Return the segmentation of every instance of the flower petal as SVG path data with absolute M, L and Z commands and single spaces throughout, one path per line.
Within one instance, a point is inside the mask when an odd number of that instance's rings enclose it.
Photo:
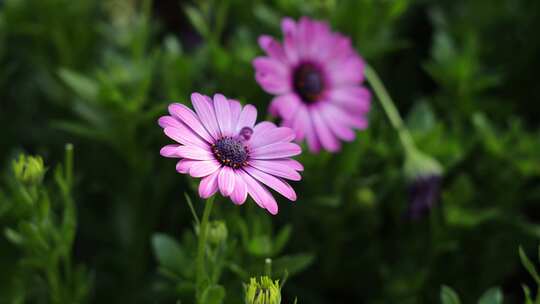
M 241 176 L 247 187 L 247 191 L 253 199 L 260 207 L 265 209 L 269 211 L 270 213 L 274 215 L 278 213 L 278 207 L 277 203 L 274 198 L 268 190 L 257 181 L 250 176 L 249 174 L 242 170 L 238 170 L 239 177 Z
M 365 63 L 357 54 L 352 54 L 342 60 L 335 60 L 333 64 L 330 64 L 330 71 L 332 75 L 331 80 L 334 85 L 353 84 L 351 85 L 360 84 L 364 79 L 364 75 Z
M 191 129 L 198 135 L 205 140 L 211 144 L 214 140 L 214 139 L 208 132 L 202 124 L 196 114 L 190 109 L 184 105 L 177 103 L 169 105 L 169 111 L 171 115 L 178 119 Z
M 334 135 L 335 135 L 342 140 L 346 141 L 350 141 L 354 140 L 355 136 L 355 132 L 349 127 L 344 124 L 338 117 L 334 117 L 331 112 L 321 109 L 320 113 L 322 117 Z
M 271 144 L 261 147 L 257 147 L 250 151 L 250 157 L 254 159 L 269 159 L 282 158 L 289 157 L 297 155 L 301 153 L 301 148 L 297 144 L 291 143 L 278 142 L 278 143 Z
M 232 117 L 229 102 L 222 94 L 214 94 L 214 106 L 219 127 L 223 136 L 232 136 L 233 134 L 232 121 Z
M 257 57 L 252 63 L 256 72 L 255 76 L 256 80 L 266 92 L 273 94 L 282 94 L 291 91 L 290 70 L 283 64 L 279 61 L 268 57 Z
M 331 45 L 329 40 L 333 37 L 328 23 L 320 21 L 312 21 L 312 25 L 313 29 L 312 39 L 310 39 L 311 45 L 310 49 L 311 51 L 311 57 L 319 59 L 320 62 L 324 62 L 328 56 L 329 50 L 332 49 L 327 46 Z
M 347 112 L 335 105 L 330 103 L 325 103 L 320 106 L 325 109 L 323 110 L 328 112 L 328 115 L 339 118 L 339 121 L 348 126 L 360 129 L 364 129 L 368 127 L 368 122 L 365 116 L 361 114 L 358 114 Z
M 333 103 L 338 105 L 348 111 L 355 113 L 367 113 L 370 109 L 371 93 L 367 88 L 360 86 L 347 86 L 345 87 L 341 87 L 331 90 L 328 97 Z
M 166 127 L 163 132 L 170 138 L 184 145 L 189 146 L 195 146 L 205 150 L 209 150 L 210 145 L 198 136 L 190 129 L 181 122 L 178 126 L 172 127 Z
M 311 128 L 311 124 L 309 116 L 307 107 L 303 105 L 301 105 L 297 111 L 295 115 L 294 119 L 291 123 L 290 127 L 295 131 L 296 135 L 296 140 L 299 141 L 304 139 L 306 132 L 307 129 Z
M 292 167 L 285 163 L 279 161 L 269 160 L 258 160 L 254 159 L 249 161 L 249 165 L 261 171 L 280 177 L 295 181 L 301 180 L 300 174 Z
M 230 99 L 229 98 L 231 114 L 231 119 L 233 130 L 232 130 L 235 134 L 236 132 L 236 127 L 240 114 L 242 110 L 242 107 L 240 102 L 236 100 Z
M 196 160 L 186 159 L 181 159 L 181 160 L 177 162 L 176 167 L 177 172 L 185 174 L 189 173 L 189 169 L 196 163 L 201 161 Z
M 252 137 L 252 138 L 249 142 L 250 147 L 255 148 L 278 142 L 290 142 L 295 138 L 295 134 L 293 130 L 289 128 L 283 127 L 277 127 L 279 128 L 274 128 L 266 130 L 262 132 L 257 133 L 257 135 Z
M 246 201 L 247 197 L 247 186 L 246 184 L 240 175 L 236 174 L 235 175 L 235 183 L 234 190 L 230 197 L 233 202 L 234 203 L 238 205 L 242 204 Z
M 306 140 L 310 151 L 316 153 L 320 152 L 321 145 L 314 126 L 311 116 L 308 113 L 308 117 L 307 122 L 304 122 Z
M 215 159 L 214 155 L 210 152 L 195 146 L 179 146 L 176 150 L 176 154 L 181 157 L 196 160 L 213 160 Z
M 164 157 L 171 158 L 177 158 L 181 157 L 178 155 L 178 147 L 180 147 L 180 145 L 175 144 L 171 144 L 165 146 L 160 149 L 160 155 Z
M 328 127 L 325 122 L 321 117 L 319 113 L 320 109 L 318 108 L 312 107 L 310 111 L 312 119 L 312 121 L 318 137 L 323 147 L 327 150 L 331 152 L 335 152 L 340 150 L 341 146 L 339 141 L 337 140 Z
M 296 41 L 296 35 L 297 27 L 295 21 L 290 18 L 283 18 L 281 25 L 282 30 L 284 38 L 284 50 L 290 64 L 297 64 L 299 60 L 298 45 Z
M 218 179 L 218 183 L 220 191 L 223 196 L 228 196 L 234 191 L 235 181 L 235 173 L 233 169 L 227 166 L 223 166 L 223 167 L 220 171 Z
M 350 56 L 355 54 L 352 44 L 351 39 L 339 33 L 332 33 L 330 39 L 328 46 L 327 61 L 330 63 L 338 62 L 342 61 Z
M 183 124 L 174 118 L 175 117 L 169 116 L 163 116 L 158 119 L 158 124 L 163 128 L 169 127 L 173 127 Z
M 199 196 L 204 199 L 208 198 L 217 192 L 218 188 L 218 177 L 220 170 L 218 170 L 213 173 L 201 179 L 198 190 L 199 190 Z
M 299 162 L 296 160 L 288 158 L 284 159 L 273 159 L 272 162 L 276 163 L 280 163 L 284 165 L 288 166 L 297 171 L 303 171 L 304 169 L 303 165 Z
M 257 116 L 257 112 L 256 108 L 252 105 L 248 104 L 248 105 L 244 106 L 240 114 L 236 127 L 236 132 L 238 132 L 244 127 L 248 127 L 253 129 Z
M 204 127 L 208 132 L 214 139 L 219 139 L 221 136 L 220 130 L 218 124 L 217 119 L 212 100 L 207 96 L 202 95 L 198 93 L 193 93 L 191 96 L 192 103 L 198 116 Z
M 255 137 L 255 134 L 260 134 L 270 129 L 277 128 L 277 127 L 274 123 L 266 121 L 263 121 L 259 123 L 253 128 L 253 134 Z
M 269 109 L 270 113 L 275 116 L 280 116 L 284 120 L 288 120 L 292 119 L 295 115 L 299 107 L 303 105 L 296 93 L 288 93 L 286 94 L 280 95 L 274 98 L 270 104 Z
M 280 43 L 273 38 L 269 36 L 265 35 L 263 35 L 259 37 L 258 42 L 260 46 L 266 53 L 270 57 L 285 63 L 287 60 L 284 50 Z
M 203 177 L 209 175 L 213 173 L 221 167 L 221 165 L 218 161 L 214 160 L 207 160 L 205 161 L 198 161 L 190 167 L 189 172 L 189 174 L 193 177 Z
M 293 188 L 286 182 L 282 180 L 264 172 L 252 167 L 245 167 L 244 170 L 254 178 L 269 187 L 276 191 L 291 201 L 294 201 L 298 198 Z

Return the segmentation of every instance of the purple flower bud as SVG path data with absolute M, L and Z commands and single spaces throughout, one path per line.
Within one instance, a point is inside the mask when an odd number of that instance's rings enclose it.
M 244 140 L 248 141 L 253 133 L 253 129 L 252 129 L 248 127 L 244 127 L 240 130 L 239 134 Z
M 442 178 L 440 175 L 430 175 L 428 176 L 418 176 L 409 186 L 409 205 L 407 213 L 408 217 L 415 220 L 419 219 L 428 214 L 440 198 L 440 189 Z

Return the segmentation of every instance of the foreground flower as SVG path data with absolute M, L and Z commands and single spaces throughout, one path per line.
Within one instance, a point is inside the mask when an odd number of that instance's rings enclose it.
M 259 37 L 259 44 L 268 56 L 256 58 L 253 62 L 256 73 L 256 80 L 266 92 L 275 95 L 269 109 L 272 114 L 281 118 L 283 125 L 293 128 L 296 133 L 296 140 L 300 141 L 306 138 L 310 151 L 318 152 L 321 147 L 329 151 L 339 151 L 341 146 L 340 140 L 351 141 L 355 138 L 354 129 L 364 129 L 369 125 L 366 116 L 369 110 L 371 93 L 361 85 L 364 79 L 364 62 L 352 47 L 350 39 L 338 33 L 332 32 L 327 23 L 315 21 L 303 16 L 297 23 L 288 17 L 282 20 L 282 29 L 284 37 L 283 45 L 270 36 Z
M 303 167 L 300 163 L 290 158 L 301 153 L 300 146 L 291 142 L 295 137 L 292 128 L 278 127 L 269 122 L 262 122 L 255 125 L 257 113 L 256 109 L 251 105 L 242 106 L 238 101 L 228 99 L 217 93 L 213 98 L 193 92 L 191 99 L 195 112 L 184 105 L 177 103 L 169 105 L 170 116 L 163 116 L 158 121 L 167 136 L 179 143 L 163 147 L 160 152 L 162 156 L 182 159 L 175 165 L 178 172 L 202 178 L 199 187 L 199 195 L 203 198 L 208 198 L 219 190 L 223 196 L 228 197 L 236 204 L 243 204 L 249 194 L 258 205 L 273 214 L 278 213 L 278 207 L 274 198 L 265 186 L 269 187 L 292 201 L 296 201 L 296 194 L 292 187 L 283 179 L 298 181 L 302 178 L 297 171 L 302 171 Z

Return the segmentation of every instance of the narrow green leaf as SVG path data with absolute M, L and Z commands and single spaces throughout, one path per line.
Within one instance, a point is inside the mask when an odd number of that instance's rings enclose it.
M 277 255 L 282 251 L 284 247 L 287 243 L 289 241 L 292 230 L 292 229 L 291 225 L 287 225 L 281 229 L 276 237 L 275 237 L 273 245 L 273 255 Z
M 304 270 L 312 264 L 315 258 L 312 254 L 303 253 L 299 254 L 284 256 L 273 260 L 273 272 L 277 277 L 282 276 L 286 271 L 291 276 L 300 272 Z
M 186 5 L 185 8 L 185 12 L 191 23 L 194 27 L 203 37 L 207 38 L 209 33 L 209 29 L 206 22 L 204 17 L 198 9 L 190 5 Z
M 61 68 L 58 73 L 61 79 L 75 92 L 81 97 L 88 100 L 95 100 L 97 97 L 99 91 L 97 83 L 93 80 L 80 74 L 70 70 Z
M 530 260 L 526 254 L 521 246 L 519 248 L 519 253 L 522 264 L 533 278 L 536 282 L 538 284 L 540 284 L 540 277 L 538 274 L 534 265 Z
M 74 122 L 66 121 L 54 121 L 50 123 L 52 127 L 61 130 L 65 131 L 84 138 L 92 139 L 100 141 L 106 141 L 107 137 L 101 130 L 97 130 L 89 126 L 82 124 Z

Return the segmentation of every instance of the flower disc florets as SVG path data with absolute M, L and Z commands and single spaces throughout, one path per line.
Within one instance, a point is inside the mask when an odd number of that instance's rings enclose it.
M 324 89 L 324 78 L 322 72 L 316 65 L 307 62 L 301 64 L 295 69 L 293 79 L 293 84 L 295 91 L 301 98 L 304 102 L 308 104 L 313 103 L 319 100 Z
M 244 145 L 242 140 L 239 138 L 228 137 L 224 137 L 216 141 L 216 143 L 212 145 L 212 151 L 218 161 L 222 164 L 236 169 L 247 165 L 247 162 L 249 154 L 248 148 Z

